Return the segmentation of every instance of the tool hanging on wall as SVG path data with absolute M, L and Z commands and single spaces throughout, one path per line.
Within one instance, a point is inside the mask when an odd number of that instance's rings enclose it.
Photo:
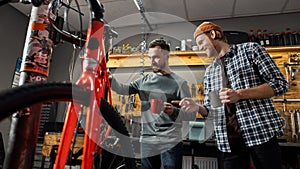
M 298 74 L 299 70 L 298 68 L 292 67 L 291 70 L 292 68 L 291 75 L 291 80 L 296 80 L 296 75 Z
M 191 93 L 192 97 L 196 97 L 196 86 L 197 85 L 193 84 L 191 86 Z
M 121 102 L 124 106 L 125 102 L 125 96 L 123 95 L 121 95 Z
M 286 131 L 290 130 L 289 124 L 289 120 L 288 116 L 284 113 L 283 115 L 285 122 L 285 130 L 288 130 Z
M 298 133 L 300 133 L 300 110 L 297 110 L 297 117 L 298 129 Z
M 135 95 L 133 94 L 134 95 L 130 95 L 129 98 L 129 110 L 133 111 L 135 107 Z
M 284 122 L 284 130 L 288 131 L 289 129 L 289 120 L 287 115 L 286 115 L 284 110 L 279 110 L 279 113 L 282 118 L 283 118 Z
M 285 95 L 283 95 L 283 115 L 285 122 L 285 130 L 288 130 L 286 131 L 290 130 L 289 125 L 289 119 L 287 115 L 286 114 L 287 109 L 286 108 L 287 100 L 285 99 Z
M 296 134 L 296 130 L 295 119 L 294 115 L 296 111 L 297 110 L 290 110 L 291 123 L 292 127 L 292 141 L 297 142 L 298 140 L 298 135 Z
M 126 103 L 125 106 L 125 113 L 128 113 L 129 109 L 129 103 Z
M 284 67 L 286 76 L 286 80 L 289 81 L 289 74 L 290 76 L 289 70 L 289 66 L 287 62 L 284 62 Z
M 296 75 L 298 74 L 299 70 L 297 67 L 293 67 L 291 66 L 296 66 L 298 65 L 299 67 L 300 63 L 298 61 L 296 62 L 291 62 L 294 61 L 290 59 L 292 58 L 289 58 L 289 62 L 284 62 L 284 67 L 287 81 L 292 80 L 296 80 Z
M 118 105 L 115 106 L 115 107 L 118 112 L 121 112 L 122 108 L 122 106 Z
M 299 109 L 295 110 L 287 110 L 286 103 L 289 102 L 300 102 L 300 99 L 285 99 L 285 96 L 283 96 L 283 99 L 273 99 L 274 102 L 279 102 L 283 103 L 283 111 L 282 113 L 282 110 L 280 110 L 279 111 L 281 117 L 284 117 L 285 122 L 284 129 L 286 134 L 284 135 L 289 134 L 287 135 L 291 134 L 291 141 L 294 142 L 300 142 L 298 134 L 300 133 L 300 111 Z M 282 115 L 282 114 L 284 111 L 284 115 Z M 295 113 L 296 115 L 298 117 L 295 117 Z M 296 120 L 294 119 L 297 118 Z M 290 124 L 289 122 L 290 119 Z M 297 125 L 296 123 L 297 121 Z M 289 126 L 290 125 L 292 126 Z

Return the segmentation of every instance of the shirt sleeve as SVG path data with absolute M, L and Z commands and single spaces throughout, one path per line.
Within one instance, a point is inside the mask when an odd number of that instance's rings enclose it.
M 185 98 L 186 97 L 191 97 L 191 95 L 189 87 L 186 81 L 185 80 L 182 84 L 181 88 L 180 92 L 181 90 L 180 95 L 181 99 Z
M 136 87 L 138 87 L 137 83 L 138 84 L 139 79 L 130 83 L 124 83 L 124 84 L 117 81 L 117 79 L 113 77 L 111 81 L 111 89 L 117 93 L 117 94 L 124 95 L 136 94 L 138 92 L 138 88 Z
M 193 112 L 189 113 L 186 112 L 181 108 L 174 107 L 174 112 L 171 116 L 172 119 L 176 119 L 177 115 L 181 120 L 186 121 L 194 121 L 196 118 L 197 112 Z M 189 87 L 186 81 L 185 80 L 182 84 L 181 89 L 181 95 L 180 93 L 181 99 L 182 99 L 186 97 L 191 97 L 191 95 Z
M 272 87 L 274 91 L 276 96 L 281 95 L 288 91 L 289 87 L 289 84 L 280 70 L 274 61 L 271 57 L 267 52 L 264 47 L 261 46 L 256 43 L 253 43 L 253 47 L 254 51 L 253 56 L 254 66 L 257 66 L 257 69 L 260 75 L 266 83 L 267 83 Z

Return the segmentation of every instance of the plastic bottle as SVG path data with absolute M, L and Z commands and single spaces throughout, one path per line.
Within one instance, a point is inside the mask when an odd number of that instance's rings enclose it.
M 265 45 L 264 40 L 262 34 L 261 29 L 258 29 L 257 32 L 257 40 L 260 45 L 264 46 Z
M 294 35 L 295 39 L 295 45 L 300 45 L 300 31 L 294 33 L 296 34 Z
M 192 39 L 186 39 L 186 50 L 192 50 Z
M 270 46 L 270 42 L 268 32 L 266 29 L 263 31 L 263 38 L 265 47 L 266 46 Z
M 185 51 L 186 49 L 186 41 L 185 40 L 181 40 L 181 51 Z
M 277 46 L 283 46 L 282 34 L 280 32 L 276 32 L 274 36 L 275 37 L 274 40 L 275 38 L 274 45 Z
M 290 45 L 297 45 L 297 31 L 293 31 L 291 37 L 292 35 L 292 44 Z
M 284 36 L 285 44 L 286 45 L 292 45 L 293 41 L 292 43 L 293 40 L 292 39 L 292 33 L 290 28 L 286 28 L 285 37 Z
M 271 31 L 268 36 L 269 36 L 270 47 L 271 46 L 276 46 L 275 43 L 275 36 Z
M 250 42 L 257 42 L 256 35 L 255 37 L 254 30 L 252 29 L 250 29 L 249 38 Z

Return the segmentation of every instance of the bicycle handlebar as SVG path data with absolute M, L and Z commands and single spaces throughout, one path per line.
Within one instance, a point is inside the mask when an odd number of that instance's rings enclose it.
M 9 0 L 3 0 L 1 1 L 0 2 L 0 6 L 2 6 L 6 4 L 12 2 Z M 14 0 L 17 2 L 20 2 L 18 1 Z
M 104 36 L 106 37 L 107 36 L 109 38 L 117 38 L 118 37 L 118 33 L 112 29 L 110 25 L 106 24 L 104 26 Z
M 87 0 L 89 1 L 91 6 L 90 9 L 92 12 L 92 18 L 101 19 L 103 19 L 104 8 L 102 3 L 98 0 Z
M 21 3 L 28 4 L 32 3 L 33 5 L 38 7 L 39 6 L 46 0 L 3 0 L 1 1 L 0 2 L 0 6 L 1 6 L 8 3 Z
M 97 18 L 101 18 L 102 20 L 103 16 L 104 10 L 102 3 L 98 0 L 89 0 L 91 3 L 91 11 L 92 11 L 94 16 L 93 17 Z M 42 2 L 50 1 L 48 0 L 4 0 L 0 1 L 0 6 L 4 5 L 8 3 L 19 3 L 30 4 L 30 3 L 37 7 L 38 7 L 44 3 Z

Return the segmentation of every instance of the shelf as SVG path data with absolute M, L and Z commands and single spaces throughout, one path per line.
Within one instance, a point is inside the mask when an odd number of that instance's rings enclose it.
M 298 46 L 273 46 L 265 47 L 268 52 L 300 52 L 300 45 L 296 45 Z
M 208 65 L 212 62 L 214 58 L 211 58 L 207 57 L 205 53 L 200 51 L 171 51 L 170 54 L 169 65 L 172 66 L 183 66 L 181 65 L 189 66 Z M 141 67 L 142 65 L 141 61 L 142 62 L 144 62 L 144 66 L 150 66 L 147 53 L 143 54 L 144 53 L 128 53 L 124 54 L 111 54 L 109 57 L 109 62 L 107 63 L 109 68 L 124 67 Z
M 205 53 L 202 51 L 172 51 L 170 52 L 170 56 L 169 65 L 172 66 L 203 66 L 208 65 L 212 62 L 214 58 L 212 57 L 207 57 Z M 110 54 L 109 57 L 108 67 L 110 68 L 125 67 L 137 67 L 146 66 L 144 67 L 150 66 L 147 53 L 143 53 L 137 52 L 135 53 L 114 54 Z M 280 54 L 279 58 L 286 59 L 281 57 L 282 52 L 288 53 L 286 52 L 299 52 L 300 54 L 300 45 L 296 45 L 298 46 L 270 46 L 264 48 L 272 55 L 272 53 L 275 54 L 274 59 L 279 59 L 275 57 Z M 277 52 L 281 52 L 281 53 L 275 53 Z M 282 64 L 284 63 L 280 63 L 278 64 Z
M 206 54 L 204 52 L 200 51 L 171 51 L 170 54 L 170 56 L 206 56 Z M 130 53 L 114 54 L 110 54 L 109 58 L 117 58 L 134 57 L 138 57 L 142 56 L 143 53 L 139 52 L 134 52 Z M 147 53 L 144 53 L 144 56 L 147 57 L 148 57 Z

